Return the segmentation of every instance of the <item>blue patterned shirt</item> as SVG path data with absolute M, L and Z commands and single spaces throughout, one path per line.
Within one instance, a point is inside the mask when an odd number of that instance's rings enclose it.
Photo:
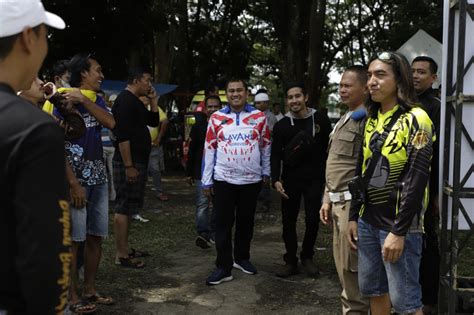
M 82 105 L 76 105 L 76 107 L 81 114 L 86 125 L 86 132 L 84 136 L 76 140 L 69 141 L 65 141 L 65 147 L 68 160 L 79 182 L 84 186 L 89 186 L 102 184 L 107 182 L 106 167 L 103 158 L 103 150 L 101 136 L 101 132 L 102 126 L 92 114 Z M 109 111 L 103 99 L 99 95 L 94 102 L 101 108 Z M 60 116 L 56 109 L 54 109 L 54 116 Z

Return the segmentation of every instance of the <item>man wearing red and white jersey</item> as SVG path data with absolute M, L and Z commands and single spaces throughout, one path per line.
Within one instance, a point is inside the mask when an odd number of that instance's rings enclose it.
M 260 191 L 262 183 L 269 181 L 270 167 L 270 134 L 264 113 L 247 104 L 248 91 L 246 83 L 239 79 L 229 80 L 226 86 L 226 92 L 229 103 L 227 107 L 211 115 L 208 126 L 204 151 L 204 159 L 202 182 L 204 193 L 209 196 L 214 193 L 214 206 L 216 226 L 216 233 L 215 237 L 217 254 L 216 264 L 217 268 L 206 280 L 207 285 L 216 285 L 233 279 L 231 273 L 232 267 L 239 269 L 248 274 L 256 274 L 258 270 L 250 263 L 250 244 L 253 234 L 254 218 L 258 195 Z M 236 220 L 233 254 L 232 251 L 232 228 Z

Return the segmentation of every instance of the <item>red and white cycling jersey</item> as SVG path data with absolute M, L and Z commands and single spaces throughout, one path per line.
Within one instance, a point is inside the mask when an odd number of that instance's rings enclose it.
M 271 142 L 270 133 L 264 113 L 247 104 L 242 111 L 238 113 L 231 111 L 231 107 L 227 106 L 211 115 L 208 125 L 204 150 L 202 182 L 202 187 L 209 187 L 213 185 L 213 180 L 224 181 L 232 184 L 241 185 L 255 183 L 261 181 L 263 176 L 269 176 L 270 172 L 270 158 Z

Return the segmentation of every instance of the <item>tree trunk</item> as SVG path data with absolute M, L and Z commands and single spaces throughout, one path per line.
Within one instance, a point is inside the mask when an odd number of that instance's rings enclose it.
M 319 100 L 321 95 L 321 88 L 326 82 L 326 78 L 323 78 L 322 68 L 324 40 L 325 27 L 326 5 L 326 0 L 312 0 L 311 10 L 310 25 L 309 48 L 308 75 L 308 82 L 307 87 L 309 95 L 309 102 L 310 106 L 318 107 Z

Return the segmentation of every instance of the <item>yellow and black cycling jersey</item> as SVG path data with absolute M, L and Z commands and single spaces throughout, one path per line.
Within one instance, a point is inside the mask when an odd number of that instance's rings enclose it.
M 421 230 L 421 222 L 423 214 L 426 209 L 428 200 L 428 184 L 432 152 L 432 144 L 435 139 L 433 124 L 426 112 L 421 107 L 415 107 L 401 115 L 391 129 L 381 149 L 381 156 L 367 187 L 365 204 L 356 204 L 352 206 L 350 219 L 355 220 L 358 216 L 375 227 L 399 235 L 405 235 L 408 230 Z M 364 173 L 372 156 L 375 140 L 384 130 L 399 107 L 397 104 L 393 109 L 383 114 L 379 111 L 376 117 L 369 117 L 365 126 L 362 152 L 363 156 L 359 169 Z

